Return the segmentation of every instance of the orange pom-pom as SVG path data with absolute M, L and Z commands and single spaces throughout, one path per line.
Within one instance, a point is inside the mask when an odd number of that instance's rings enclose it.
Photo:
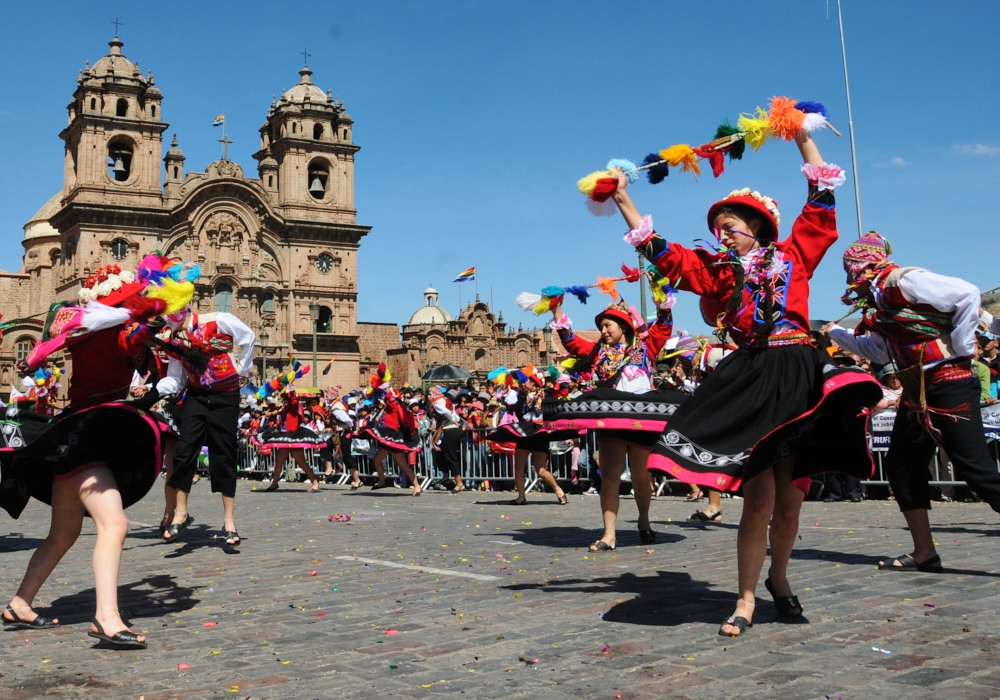
M 787 141 L 793 141 L 802 129 L 806 114 L 795 108 L 798 100 L 775 96 L 770 101 L 768 117 L 770 124 L 770 128 L 774 135 Z
M 673 167 L 680 167 L 682 171 L 690 172 L 697 176 L 701 175 L 701 170 L 698 164 L 698 157 L 690 146 L 685 144 L 677 144 L 670 147 L 659 152 L 660 157 Z

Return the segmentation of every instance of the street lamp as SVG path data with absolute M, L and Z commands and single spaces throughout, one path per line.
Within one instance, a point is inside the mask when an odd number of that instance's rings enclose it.
M 427 350 L 426 346 L 421 346 L 419 349 L 420 366 L 421 388 L 426 388 L 425 383 L 423 377 L 426 372 Z
M 313 324 L 312 363 L 312 376 L 313 380 L 312 384 L 313 388 L 317 388 L 317 342 L 318 322 L 320 314 L 320 304 L 315 300 L 309 301 L 309 309 Z
M 552 339 L 552 329 L 549 323 L 546 323 L 542 331 L 544 343 L 544 350 L 546 358 L 546 367 L 551 367 L 551 356 L 550 347 Z
M 263 361 L 262 359 L 262 377 L 261 381 L 263 387 L 263 382 L 267 382 L 267 351 L 268 349 L 267 344 L 269 339 L 269 335 L 266 331 L 262 331 L 260 335 Z

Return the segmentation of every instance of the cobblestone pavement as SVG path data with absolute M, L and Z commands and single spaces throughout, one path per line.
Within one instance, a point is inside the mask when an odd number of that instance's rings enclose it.
M 1000 564 L 997 516 L 984 505 L 936 504 L 932 517 L 946 570 L 944 575 L 879 572 L 874 566 L 883 555 L 906 553 L 909 538 L 894 502 L 805 504 L 790 576 L 807 612 L 797 624 L 779 620 L 762 584 L 754 626 L 741 641 L 717 636 L 718 624 L 733 611 L 735 596 L 735 541 L 741 501 L 725 500 L 723 524 L 697 525 L 683 521 L 693 506 L 671 497 L 653 501 L 657 544 L 640 545 L 632 499 L 623 499 L 619 547 L 614 553 L 590 554 L 585 547 L 598 536 L 599 506 L 596 497 L 573 496 L 564 508 L 549 494 L 532 494 L 526 507 L 505 506 L 508 493 L 427 493 L 416 500 L 401 490 L 347 492 L 346 487 L 324 486 L 320 494 L 307 494 L 302 484 L 266 494 L 241 481 L 236 511 L 244 543 L 234 550 L 219 539 L 221 505 L 202 481 L 191 499 L 196 522 L 178 544 L 162 544 L 154 528 L 162 504 L 156 492 L 129 510 L 132 523 L 122 566 L 120 605 L 131 623 L 151 638 L 148 651 L 122 652 L 96 646 L 86 633 L 93 605 L 89 520 L 79 543 L 42 590 L 39 603 L 65 623 L 55 631 L 5 633 L 0 648 L 0 698 L 77 697 L 168 699 L 222 696 L 244 698 L 360 698 L 464 694 L 470 697 L 693 698 L 1000 698 Z M 9 598 L 48 525 L 48 508 L 33 501 L 18 522 L 6 521 L 0 541 L 0 597 Z M 330 514 L 349 512 L 350 523 L 330 521 Z

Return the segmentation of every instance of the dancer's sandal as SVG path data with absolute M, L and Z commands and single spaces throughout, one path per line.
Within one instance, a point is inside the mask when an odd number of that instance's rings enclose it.
M 20 618 L 9 604 L 6 608 L 6 612 L 10 614 L 13 619 L 9 620 L 3 615 L 3 629 L 11 631 L 35 629 L 48 629 L 60 627 L 53 619 L 37 615 L 35 619 L 29 622 Z
M 353 491 L 359 489 L 363 484 L 362 482 L 358 482 L 357 484 L 352 483 L 349 487 L 349 490 Z
M 98 632 L 89 631 L 87 635 L 93 637 L 122 649 L 147 649 L 147 644 L 138 640 L 139 634 L 126 629 L 111 636 L 107 635 L 98 621 L 95 618 L 91 623 L 97 628 Z
M 720 627 L 718 632 L 719 636 L 734 638 L 743 636 L 747 629 L 753 626 L 752 622 L 741 616 L 732 616 L 727 619 Z M 724 631 L 723 628 L 728 625 L 737 627 L 739 630 L 739 634 L 732 634 Z
M 589 549 L 590 552 L 598 552 L 613 551 L 616 547 L 616 543 L 609 544 L 603 540 L 599 539 L 592 544 Z
M 194 518 L 189 514 L 182 523 L 173 523 L 164 531 L 163 536 L 164 541 L 169 542 L 176 541 L 180 535 L 194 522 Z
M 310 488 L 307 492 L 310 493 L 316 493 L 320 492 L 319 484 L 317 480 L 317 483 Z
M 775 608 L 778 614 L 783 617 L 800 617 L 804 609 L 796 596 L 778 596 L 775 589 L 772 584 L 770 578 L 765 579 L 765 587 L 771 595 L 773 599 Z
M 514 506 L 522 506 L 526 505 L 527 501 L 526 499 L 523 500 L 513 499 L 509 501 L 508 500 L 507 505 Z
M 878 568 L 881 570 L 900 571 L 915 571 L 929 573 L 943 573 L 943 568 L 940 557 L 936 555 L 925 561 L 919 563 L 908 554 L 897 557 L 886 559 L 884 564 L 880 564 Z M 901 566 L 894 565 L 897 560 Z
M 225 544 L 229 546 L 238 546 L 241 542 L 241 538 L 236 530 L 230 531 L 224 531 L 223 535 L 224 537 Z
M 698 492 L 697 496 L 693 495 L 689 495 L 689 496 L 685 498 L 683 502 L 698 502 L 704 499 L 704 495 L 702 492 Z
M 470 490 L 465 486 L 463 485 L 460 487 L 456 487 L 452 489 L 452 493 L 457 493 Z
M 688 517 L 688 521 L 707 522 L 720 522 L 722 516 L 721 511 L 716 511 L 711 515 L 699 510 Z
M 561 505 L 568 505 L 568 499 L 565 493 L 563 493 L 563 495 L 557 497 L 558 499 L 558 504 Z
M 655 543 L 656 539 L 656 532 L 651 529 L 644 529 L 639 526 L 640 539 L 641 543 L 646 544 L 651 544 Z
M 377 483 L 372 486 L 370 490 L 374 491 L 377 490 L 385 489 L 389 487 L 387 483 L 377 484 L 379 483 Z
M 268 492 L 272 492 L 278 490 L 279 487 L 278 483 L 272 483 L 263 491 Z

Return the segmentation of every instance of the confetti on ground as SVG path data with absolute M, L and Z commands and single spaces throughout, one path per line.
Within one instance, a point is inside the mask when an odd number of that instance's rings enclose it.
M 390 636 L 399 634 L 399 630 L 393 629 L 386 629 L 388 630 L 384 630 L 383 634 L 387 636 Z
M 185 663 L 182 663 L 177 665 L 178 670 L 182 670 L 182 671 L 191 669 L 189 665 Z
M 874 652 L 877 652 L 882 653 L 888 655 L 891 653 L 889 650 L 883 648 L 877 647 L 873 647 L 870 649 Z
M 215 627 L 217 626 L 217 622 L 206 622 L 202 625 L 205 627 Z

